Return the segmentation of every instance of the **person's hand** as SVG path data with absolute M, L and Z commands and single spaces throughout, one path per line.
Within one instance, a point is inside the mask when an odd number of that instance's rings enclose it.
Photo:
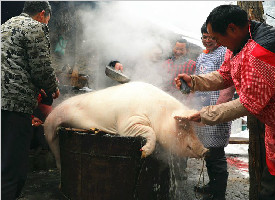
M 200 112 L 198 112 L 194 114 L 189 116 L 184 117 L 178 116 L 174 116 L 174 119 L 178 121 L 179 122 L 186 123 L 186 120 L 195 122 L 200 123 L 201 121 L 201 119 Z
M 178 74 L 178 75 L 175 79 L 176 86 L 180 91 L 181 81 L 180 80 L 181 78 L 186 81 L 187 85 L 191 88 L 191 77 L 189 75 L 185 74 Z
M 59 89 L 58 89 L 52 94 L 52 98 L 55 99 L 59 97 L 60 93 Z M 44 97 L 48 97 L 47 96 L 46 92 L 42 89 L 40 91 L 41 95 L 43 95 Z
M 187 117 L 188 120 L 191 121 L 199 123 L 201 122 L 201 119 L 200 112 L 198 112 L 192 115 Z
M 43 95 L 43 97 L 47 97 L 47 96 L 46 92 L 42 89 L 40 91 L 41 95 Z
M 40 118 L 34 117 L 32 119 L 32 126 L 38 127 L 39 126 L 44 123 L 39 119 Z
M 123 69 L 123 65 L 122 64 L 118 62 L 118 63 L 115 64 L 115 70 L 118 70 L 116 71 L 120 70 L 122 73 Z
M 59 97 L 60 93 L 59 89 L 57 89 L 55 93 L 52 94 L 52 98 L 55 99 Z

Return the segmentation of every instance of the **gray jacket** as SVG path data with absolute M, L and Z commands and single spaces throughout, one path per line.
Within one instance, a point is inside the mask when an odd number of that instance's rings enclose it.
M 58 86 L 54 70 L 51 66 L 49 34 L 48 26 L 33 19 L 26 13 L 22 13 L 20 16 L 14 17 L 9 20 L 2 25 L 1 26 L 1 104 L 1 109 L 11 111 L 27 113 L 32 114 L 34 109 L 37 104 L 37 99 L 40 89 L 44 89 L 48 95 L 56 91 Z

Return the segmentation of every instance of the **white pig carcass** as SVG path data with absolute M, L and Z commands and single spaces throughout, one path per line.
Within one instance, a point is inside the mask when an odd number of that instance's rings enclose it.
M 192 126 L 186 129 L 181 125 L 179 120 L 175 120 L 173 116 L 186 116 L 196 112 L 189 109 L 177 100 L 163 91 L 152 85 L 140 82 L 131 82 L 129 83 L 111 87 L 101 90 L 75 96 L 66 100 L 59 105 L 50 113 L 45 122 L 44 127 L 45 136 L 54 155 L 56 160 L 57 166 L 60 170 L 60 162 L 59 139 L 57 133 L 58 126 L 87 129 L 96 128 L 110 134 L 117 134 L 123 136 L 141 136 L 145 138 L 147 142 L 142 148 L 142 155 L 146 157 L 154 151 L 156 142 L 157 141 L 166 149 L 179 156 L 195 157 L 196 158 L 203 157 L 207 150 L 202 144 L 193 130 Z

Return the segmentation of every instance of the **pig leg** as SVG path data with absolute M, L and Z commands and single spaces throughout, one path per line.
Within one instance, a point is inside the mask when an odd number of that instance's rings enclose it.
M 154 151 L 156 142 L 156 136 L 152 128 L 150 127 L 138 124 L 137 123 L 134 127 L 133 125 L 133 132 L 137 131 L 135 135 L 136 136 L 140 136 L 145 138 L 146 140 L 146 144 L 141 148 L 142 152 L 142 158 L 146 157 L 152 153 Z
M 56 120 L 54 116 L 55 116 L 54 110 L 47 118 L 44 124 L 44 131 L 46 139 L 52 152 L 53 153 L 56 160 L 56 164 L 58 169 L 61 170 L 60 157 L 59 140 L 59 138 L 57 134 L 57 128 L 61 123 L 57 122 L 60 120 Z
M 44 124 L 44 130 L 45 136 L 51 150 L 54 155 L 56 162 L 57 168 L 61 171 L 60 156 L 59 137 L 57 133 L 57 128 L 61 125 L 66 126 L 66 124 L 68 124 L 73 127 L 78 128 L 85 128 L 87 129 L 92 126 L 89 125 L 89 120 L 82 120 L 81 116 L 85 118 L 85 112 L 77 107 L 73 107 L 69 104 L 62 104 L 64 105 L 60 105 L 53 110 L 46 119 L 45 123 Z
M 118 124 L 118 129 L 119 133 L 121 133 L 126 136 L 130 136 L 135 137 L 140 136 L 145 138 L 146 140 L 146 144 L 141 148 L 142 152 L 142 157 L 145 157 L 149 155 L 154 151 L 156 142 L 156 135 L 154 131 L 150 125 L 150 121 L 145 117 L 137 116 L 133 116 L 127 119 L 126 122 Z

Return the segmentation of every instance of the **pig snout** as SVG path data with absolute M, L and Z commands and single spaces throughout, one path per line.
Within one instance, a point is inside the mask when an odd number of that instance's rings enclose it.
M 193 156 L 191 157 L 198 158 L 202 158 L 206 156 L 209 151 L 208 149 L 203 146 L 200 142 L 196 143 L 192 143 L 194 144 L 190 146 L 191 145 L 187 145 L 187 149 L 189 150 L 191 155 Z
M 209 149 L 205 148 L 204 148 L 202 152 L 202 157 L 207 157 L 205 156 L 209 153 Z
M 198 152 L 197 156 L 198 154 L 198 158 L 204 158 L 207 154 L 209 151 L 209 149 L 203 147 L 200 152 Z
M 204 158 L 209 150 L 206 148 L 204 146 L 199 139 L 194 131 L 193 127 L 191 126 L 187 129 L 181 129 L 183 128 L 178 129 L 177 136 L 176 136 L 179 140 L 181 144 L 181 150 L 183 155 L 190 157 L 197 158 Z

